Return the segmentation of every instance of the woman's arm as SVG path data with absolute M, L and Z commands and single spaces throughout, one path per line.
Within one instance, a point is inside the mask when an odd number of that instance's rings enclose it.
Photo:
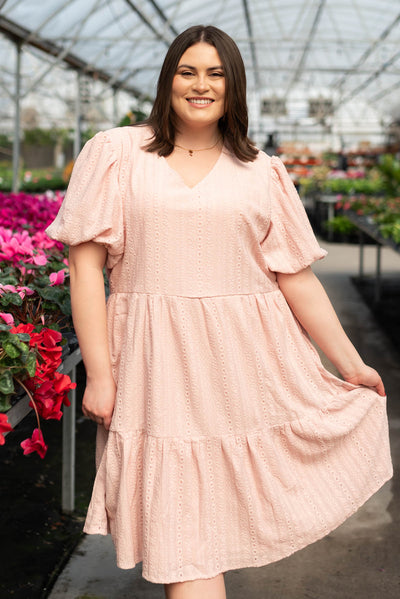
M 115 401 L 116 386 L 112 374 L 108 343 L 105 296 L 103 270 L 106 258 L 106 247 L 93 242 L 86 242 L 70 248 L 69 252 L 71 299 L 73 322 L 78 339 L 86 372 L 86 387 L 83 398 L 82 411 L 88 417 L 109 429 Z
M 384 384 L 376 371 L 365 364 L 344 331 L 329 299 L 322 285 L 309 266 L 308 268 L 294 274 L 277 273 L 278 284 L 289 305 L 299 321 L 320 348 L 337 369 L 346 381 L 375 388 L 380 395 L 385 396 Z

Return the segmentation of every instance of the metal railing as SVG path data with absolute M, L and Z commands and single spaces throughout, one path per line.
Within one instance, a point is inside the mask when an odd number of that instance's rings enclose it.
M 75 444 L 76 422 L 76 388 L 69 392 L 68 396 L 71 405 L 67 408 L 63 407 L 62 428 L 62 478 L 61 501 L 62 512 L 71 513 L 75 510 L 75 469 L 76 457 Z M 26 394 L 13 406 L 7 411 L 8 421 L 14 429 L 33 409 L 29 406 L 29 398 Z M 67 356 L 58 369 L 58 371 L 66 374 L 70 374 L 71 382 L 76 382 L 76 367 L 82 360 L 80 348 L 77 348 Z

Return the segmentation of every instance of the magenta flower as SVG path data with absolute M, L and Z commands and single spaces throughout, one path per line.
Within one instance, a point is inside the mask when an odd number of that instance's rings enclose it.
M 10 262 L 14 267 L 22 259 L 26 262 L 44 266 L 47 262 L 47 259 L 43 250 L 37 250 L 33 244 L 32 239 L 27 231 L 18 232 L 14 232 L 10 229 L 0 227 L 0 262 L 5 261 Z
M 34 294 L 35 292 L 34 290 L 28 287 L 24 286 L 4 285 L 0 283 L 0 295 L 2 295 L 6 293 L 17 293 L 20 295 L 21 299 L 24 299 L 26 294 L 27 295 L 29 296 Z
M 44 255 L 46 254 L 38 254 L 34 256 L 33 255 L 32 261 L 35 265 L 42 266 L 46 265 L 47 263 L 47 257 Z
M 11 313 L 4 313 L 0 312 L 0 317 L 7 325 L 12 326 L 14 325 L 14 319 Z
M 50 286 L 60 285 L 64 283 L 65 275 L 65 271 L 66 270 L 62 269 L 57 272 L 50 273 L 49 277 L 50 281 Z

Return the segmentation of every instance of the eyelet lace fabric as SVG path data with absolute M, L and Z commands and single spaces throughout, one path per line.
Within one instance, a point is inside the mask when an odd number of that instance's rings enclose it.
M 284 557 L 326 535 L 353 513 L 392 475 L 385 400 L 371 389 L 352 385 L 330 374 L 322 365 L 316 350 L 290 309 L 276 282 L 276 272 L 295 273 L 325 256 L 313 234 L 300 199 L 281 160 L 261 152 L 253 163 L 240 163 L 225 148 L 215 166 L 203 180 L 190 189 L 160 156 L 145 151 L 142 144 L 151 136 L 147 127 L 124 127 L 99 133 L 85 145 L 77 160 L 65 199 L 56 219 L 47 230 L 50 236 L 72 246 L 90 240 L 106 245 L 110 293 L 107 306 L 110 353 L 118 392 L 110 432 L 99 426 L 96 452 L 97 472 L 84 529 L 88 533 L 112 534 L 119 568 L 132 568 L 142 560 L 142 577 L 157 584 L 212 577 L 230 569 L 264 565 Z

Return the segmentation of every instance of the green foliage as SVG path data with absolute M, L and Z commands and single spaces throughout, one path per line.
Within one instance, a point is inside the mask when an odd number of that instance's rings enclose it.
M 40 178 L 36 181 L 25 181 L 21 183 L 20 188 L 21 191 L 37 193 L 43 192 L 49 190 L 62 190 L 66 188 L 66 184 L 61 176 L 57 176 L 50 179 L 43 177 Z
M 400 217 L 397 217 L 397 220 L 394 222 L 386 224 L 382 224 L 380 227 L 380 231 L 383 237 L 392 239 L 396 244 L 400 244 Z
M 386 196 L 392 198 L 400 196 L 400 163 L 392 154 L 385 154 L 381 159 L 378 165 L 378 169 L 382 178 L 382 185 Z
M 60 141 L 64 144 L 71 136 L 71 131 L 67 129 L 63 128 L 57 128 L 45 129 L 37 127 L 36 128 L 24 130 L 23 142 L 28 145 L 37 146 L 52 146 Z
M 3 133 L 0 133 L 0 147 L 4 148 L 11 149 L 12 146 L 12 142 L 9 136 Z
M 119 127 L 123 126 L 127 126 L 135 123 L 142 122 L 147 118 L 147 116 L 143 111 L 136 109 L 138 110 L 132 110 L 127 113 L 120 121 L 118 124 Z
M 0 409 L 3 410 L 10 408 L 9 400 L 11 396 L 15 391 L 14 381 L 14 377 L 23 379 L 34 376 L 36 369 L 36 351 L 29 347 L 29 335 L 10 332 L 11 327 L 4 324 L 0 324 L 0 390 L 1 402 Z
M 374 179 L 370 178 L 364 178 L 360 179 L 326 179 L 323 183 L 322 188 L 322 192 L 326 194 L 339 195 L 347 195 L 356 194 L 375 195 L 381 193 L 383 189 L 383 181 L 379 178 Z
M 330 230 L 336 233 L 344 235 L 351 235 L 357 231 L 357 227 L 351 222 L 349 218 L 343 215 L 338 215 L 325 222 L 325 227 Z
M 27 181 L 23 180 L 25 172 L 22 173 L 19 189 L 26 192 L 41 193 L 50 190 L 62 190 L 66 188 L 66 183 L 62 177 L 62 172 L 58 169 L 48 169 L 30 169 L 31 176 L 31 180 Z M 10 192 L 12 185 L 12 166 L 8 163 L 0 163 L 0 191 L 5 192 Z

